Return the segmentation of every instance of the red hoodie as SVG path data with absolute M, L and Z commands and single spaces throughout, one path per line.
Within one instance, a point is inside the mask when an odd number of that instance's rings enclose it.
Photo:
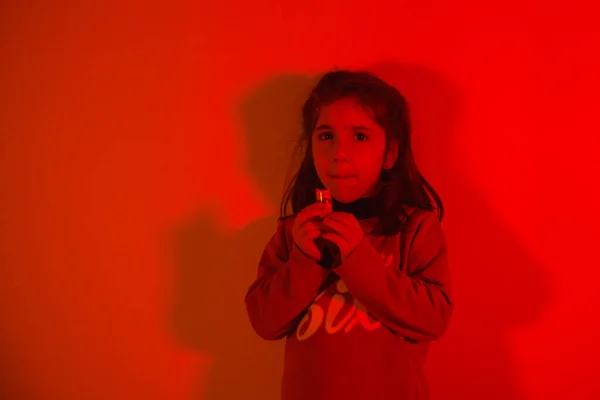
M 257 279 L 248 290 L 245 300 L 251 324 L 258 335 L 267 340 L 286 339 L 284 369 L 282 385 L 282 400 L 429 399 L 423 368 L 430 342 L 440 337 L 445 331 L 452 313 L 449 272 L 445 239 L 437 214 L 431 211 L 418 210 L 410 213 L 403 232 L 390 236 L 368 235 L 342 264 L 332 269 L 324 268 L 307 257 L 294 244 L 291 234 L 294 218 L 280 220 L 276 232 L 267 245 L 259 262 Z M 376 217 L 359 221 L 366 233 L 376 225 Z

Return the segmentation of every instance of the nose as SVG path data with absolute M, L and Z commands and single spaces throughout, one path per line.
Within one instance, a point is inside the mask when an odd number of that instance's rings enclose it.
M 348 162 L 349 160 L 349 152 L 348 145 L 343 142 L 345 141 L 341 140 L 336 140 L 334 145 L 333 154 L 333 161 L 336 162 Z

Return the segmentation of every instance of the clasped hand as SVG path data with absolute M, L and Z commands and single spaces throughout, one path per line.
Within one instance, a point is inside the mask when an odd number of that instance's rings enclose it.
M 324 244 L 319 245 L 320 241 L 317 238 L 322 238 L 326 242 L 336 246 L 342 263 L 344 262 L 356 247 L 360 244 L 364 237 L 364 233 L 362 228 L 354 216 L 350 213 L 338 212 L 331 212 L 327 205 L 319 203 L 314 203 L 304 208 L 297 216 L 292 231 L 292 235 L 297 246 L 310 258 L 317 262 L 321 259 Z

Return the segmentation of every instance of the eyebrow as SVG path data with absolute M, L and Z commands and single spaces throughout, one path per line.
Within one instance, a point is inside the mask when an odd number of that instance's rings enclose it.
M 333 128 L 329 125 L 325 124 L 321 124 L 315 128 L 315 131 L 326 130 L 333 130 Z M 353 126 L 352 129 L 355 130 L 365 130 L 370 131 L 372 130 L 368 127 L 364 126 Z

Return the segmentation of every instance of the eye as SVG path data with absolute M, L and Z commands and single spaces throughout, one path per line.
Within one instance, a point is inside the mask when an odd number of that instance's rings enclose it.
M 368 136 L 365 133 L 359 132 L 354 136 L 360 141 L 364 141 L 368 140 Z
M 326 140 L 334 138 L 331 132 L 322 132 L 317 136 L 319 140 Z

